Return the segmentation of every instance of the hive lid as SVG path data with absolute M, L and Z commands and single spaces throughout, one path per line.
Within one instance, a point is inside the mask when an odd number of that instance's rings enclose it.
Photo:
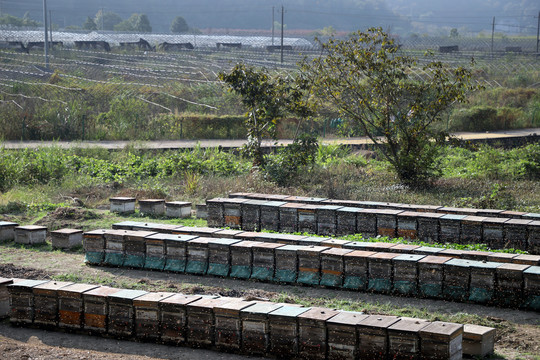
M 232 245 L 231 244 L 231 248 L 251 248 L 254 246 L 261 244 L 263 242 L 255 241 L 243 240 L 239 242 Z
M 508 225 L 522 226 L 530 224 L 533 220 L 523 219 L 511 219 L 504 223 L 506 227 Z
M 111 298 L 120 299 L 131 300 L 139 297 L 148 293 L 146 291 L 138 290 L 123 289 L 119 291 L 108 295 Z
M 170 297 L 165 298 L 159 301 L 162 303 L 169 304 L 181 305 L 185 305 L 195 301 L 199 300 L 203 297 L 199 295 L 189 295 L 179 294 L 175 294 Z
M 513 259 L 515 263 L 533 265 L 540 265 L 540 255 L 532 255 L 522 254 L 517 256 Z
M 82 234 L 83 232 L 83 230 L 78 229 L 64 228 L 63 229 L 55 230 L 56 231 L 51 231 L 51 234 L 65 235 Z
M 209 242 L 210 242 L 216 239 L 215 238 L 207 237 L 196 237 L 188 241 L 188 245 L 201 245 L 207 247 Z
M 257 314 L 268 314 L 282 307 L 282 305 L 274 303 L 264 302 L 257 302 L 252 305 L 246 308 L 242 309 L 242 313 Z
M 404 211 L 400 213 L 399 212 L 398 217 L 411 218 L 416 218 L 418 216 L 418 212 L 412 211 Z
M 154 204 L 165 203 L 165 199 L 141 199 L 137 202 L 139 202 L 139 204 Z
M 474 262 L 473 260 L 457 259 L 454 258 L 445 263 L 445 265 L 457 266 L 462 267 L 471 267 L 471 266 Z
M 97 229 L 95 230 L 87 231 L 83 233 L 83 236 L 92 236 L 97 235 L 101 236 L 105 234 L 105 233 L 109 231 L 113 231 L 115 230 L 101 229 Z
M 388 329 L 388 331 L 398 332 L 403 333 L 416 333 L 431 323 L 427 321 L 422 319 L 407 319 L 401 318 L 399 321 L 391 325 Z
M 378 252 L 368 258 L 371 260 L 379 261 L 387 260 L 391 260 L 401 255 L 397 253 L 379 252 Z
M 4 285 L 11 284 L 13 283 L 13 279 L 11 278 L 6 278 L 0 277 L 0 285 Z
M 399 321 L 399 317 L 395 316 L 373 315 L 369 315 L 368 317 L 362 320 L 358 324 L 358 326 L 370 328 L 380 328 L 384 329 Z
M 495 328 L 488 327 L 477 325 L 465 324 L 463 332 L 463 339 L 471 340 L 476 341 L 482 341 L 485 339 L 495 336 L 496 330 Z
M 329 249 L 329 247 L 322 246 L 308 245 L 310 246 L 305 246 L 301 249 L 299 250 L 299 254 L 305 254 L 312 255 L 318 253 L 320 253 L 325 250 Z
M 91 290 L 84 293 L 83 295 L 85 296 L 87 295 L 101 297 L 106 297 L 122 290 L 123 289 L 114 288 L 106 286 L 101 286 L 99 287 Z
M 264 206 L 267 207 L 280 207 L 288 203 L 281 201 L 267 201 L 269 202 L 265 202 Z
M 508 262 L 512 259 L 518 256 L 518 254 L 504 253 L 490 253 L 490 255 L 488 255 L 488 260 L 491 261 L 499 262 L 503 261 L 504 262 Z
M 426 212 L 419 212 L 417 216 L 418 218 L 437 219 L 441 218 L 445 215 L 444 213 Z
M 523 274 L 534 275 L 540 275 L 540 266 L 531 266 L 523 272 L 525 273 Z
M 236 237 L 236 236 L 241 234 L 245 231 L 240 230 L 224 229 L 222 229 L 212 234 L 212 235 L 217 237 L 230 236 Z
M 328 255 L 343 256 L 353 251 L 354 250 L 349 249 L 337 248 L 333 247 L 329 249 L 322 252 L 322 255 Z
M 183 226 L 174 230 L 174 232 L 190 235 L 195 233 L 204 234 L 210 235 L 217 232 L 221 230 L 222 229 L 217 228 L 205 227 Z
M 418 261 L 420 262 L 418 263 L 437 264 L 443 264 L 451 260 L 452 259 L 451 257 L 441 256 L 436 256 L 430 255 L 432 256 L 427 256 Z
M 349 243 L 351 241 L 346 240 L 336 239 L 329 239 L 321 241 L 321 245 L 324 246 L 341 247 Z
M 253 301 L 247 301 L 239 298 L 235 298 L 228 302 L 223 303 L 218 305 L 214 307 L 214 312 L 217 313 L 239 312 L 239 311 L 255 304 L 255 302 Z
M 396 245 L 392 247 L 392 251 L 407 252 L 412 252 L 421 247 L 417 245 L 407 244 L 396 244 Z
M 495 270 L 498 272 L 505 272 L 503 271 L 510 272 L 522 272 L 526 270 L 526 269 L 530 267 L 530 265 L 519 264 L 509 263 L 503 263 Z
M 226 297 L 214 298 L 204 298 L 204 297 L 200 299 L 187 304 L 188 308 L 195 308 L 211 310 L 215 307 L 218 306 L 235 299 Z
M 70 285 L 74 284 L 71 282 L 53 281 L 49 281 L 49 282 L 38 285 L 34 287 L 34 289 L 39 290 L 58 290 L 69 285 Z
M 326 321 L 339 313 L 338 311 L 326 308 L 316 307 L 312 307 L 311 309 L 299 315 L 298 316 L 299 319 L 304 319 L 315 320 Z
M 306 204 L 304 204 L 292 202 L 287 202 L 289 203 L 286 203 L 281 206 L 280 205 L 280 209 L 297 209 Z
M 262 242 L 260 243 L 253 246 L 253 247 L 261 249 L 273 249 L 285 246 L 284 244 L 276 243 L 270 243 Z
M 432 247 L 427 246 L 423 246 L 413 250 L 417 253 L 428 254 L 436 254 L 444 250 L 444 248 Z
M 431 337 L 448 340 L 452 339 L 462 333 L 464 326 L 460 324 L 452 323 L 447 322 L 435 321 L 420 330 L 420 336 L 424 338 L 431 338 Z
M 16 227 L 16 230 L 33 231 L 39 231 L 46 230 L 48 229 L 44 226 L 34 225 L 27 225 L 23 226 L 20 226 Z
M 363 209 L 362 208 L 352 207 L 344 206 L 346 207 L 341 207 L 335 211 L 342 212 L 346 212 L 355 213 L 361 212 L 359 211 Z
M 160 233 L 156 233 L 147 237 L 147 239 L 154 240 L 172 241 L 172 242 L 176 241 L 177 242 L 185 242 L 196 238 L 197 236 L 190 235 L 172 234 Z
M 216 238 L 211 240 L 207 243 L 211 246 L 213 245 L 222 246 L 230 246 L 241 241 L 242 240 L 237 239 L 221 238 Z
M 118 228 L 130 228 L 134 226 L 138 226 L 144 224 L 143 222 L 129 221 L 124 221 L 120 222 L 112 224 L 112 227 L 113 229 Z
M 17 282 L 10 285 L 8 285 L 8 287 L 13 288 L 32 288 L 39 285 L 49 282 L 49 280 L 22 280 L 24 281 Z
M 295 318 L 301 314 L 311 309 L 310 307 L 306 307 L 306 308 L 293 305 L 285 305 L 269 313 L 270 316 L 278 316 Z
M 388 249 L 393 247 L 397 244 L 392 243 L 374 242 L 370 243 L 366 243 L 371 245 L 366 245 L 370 248 L 377 249 Z
M 276 252 L 279 252 L 284 251 L 289 252 L 291 251 L 296 252 L 304 248 L 306 246 L 300 245 L 286 245 L 276 249 Z
M 468 222 L 477 223 L 479 224 L 483 222 L 487 217 L 478 216 L 474 215 L 468 215 L 470 216 L 466 216 L 463 220 L 464 222 Z
M 376 253 L 371 251 L 354 250 L 354 251 L 348 253 L 343 256 L 347 257 L 351 257 L 366 258 L 371 256 Z
M 456 221 L 463 220 L 467 215 L 449 214 L 445 214 L 439 219 L 441 220 L 445 220 Z M 445 209 L 440 209 L 443 210 Z
M 318 210 L 327 211 L 336 211 L 342 208 L 342 206 L 334 205 L 319 205 L 318 208 Z
M 413 262 L 417 262 L 424 258 L 426 256 L 424 255 L 405 254 L 401 254 L 393 259 L 395 261 L 402 261 Z
M 167 207 L 168 206 L 177 207 L 190 206 L 190 208 L 192 204 L 191 202 L 181 201 L 170 201 L 166 202 Z
M 247 201 L 242 205 L 260 206 L 265 205 L 263 206 L 268 206 L 268 201 L 262 200 L 252 199 Z
M 502 224 L 506 223 L 509 219 L 508 218 L 494 217 L 487 217 L 482 220 L 483 225 L 484 224 Z
M 368 317 L 368 315 L 362 313 L 362 312 L 340 311 L 338 314 L 331 318 L 326 322 L 329 324 L 350 325 L 354 326 L 360 322 Z
M 75 283 L 62 288 L 58 291 L 59 295 L 59 296 L 66 295 L 70 293 L 76 293 L 81 294 L 96 288 L 100 286 L 94 285 L 78 283 Z
M 113 197 L 109 198 L 109 201 L 128 202 L 132 202 L 136 201 L 136 198 L 134 197 Z
M 152 303 L 156 303 L 160 301 L 164 300 L 174 295 L 175 295 L 175 293 L 167 292 L 150 292 L 138 297 L 134 300 L 134 304 L 135 306 L 139 306 L 148 304 Z
M 12 222 L 0 221 L 0 227 L 6 227 L 17 226 L 20 224 Z

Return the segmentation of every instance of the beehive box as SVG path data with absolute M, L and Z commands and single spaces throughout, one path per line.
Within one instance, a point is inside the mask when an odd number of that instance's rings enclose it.
M 365 243 L 365 247 L 363 248 L 367 251 L 382 252 L 391 252 L 393 247 L 397 245 L 394 243 L 373 242 L 372 242 L 368 243 Z
M 331 238 L 326 238 L 310 236 L 306 236 L 308 237 L 299 238 L 296 243 L 299 245 L 306 246 L 321 246 L 322 242 L 330 239 Z
M 504 263 L 496 268 L 496 277 L 497 279 L 495 295 L 495 303 L 500 306 L 504 306 L 516 308 L 520 307 L 523 302 L 523 284 L 524 282 L 523 273 L 530 265 L 513 264 L 509 263 Z
M 71 329 L 81 329 L 83 325 L 84 304 L 83 299 L 83 294 L 88 291 L 98 288 L 98 285 L 80 284 L 74 284 L 63 287 L 58 290 L 58 312 L 59 318 L 58 325 L 60 328 Z
M 186 242 L 186 265 L 185 272 L 193 274 L 206 274 L 208 267 L 209 254 L 208 247 L 208 243 L 215 239 L 206 237 L 198 237 L 193 239 Z
M 513 258 L 513 263 L 528 265 L 535 266 L 540 265 L 540 255 L 536 255 L 520 254 Z
M 324 251 L 330 248 L 327 247 L 319 246 L 306 246 L 298 251 L 298 275 L 297 282 L 303 284 L 314 285 L 318 285 L 320 281 L 320 271 L 321 269 L 320 254 Z
M 159 301 L 160 317 L 160 330 L 159 332 L 162 342 L 169 344 L 179 345 L 185 343 L 187 334 L 187 330 L 186 326 L 187 322 L 187 304 L 201 299 L 203 297 L 196 295 L 190 295 L 176 294 Z
M 196 236 L 186 235 L 181 235 L 169 234 L 163 237 L 165 245 L 166 250 L 166 260 L 164 270 L 176 272 L 185 272 L 186 262 L 187 242 L 196 238 Z
M 356 233 L 360 233 L 365 237 L 375 237 L 377 234 L 377 217 L 375 213 L 374 214 L 372 209 L 362 209 L 357 212 L 357 228 Z
M 316 209 L 317 215 L 317 229 L 316 233 L 320 235 L 336 235 L 337 231 L 337 210 L 343 207 L 332 205 L 321 205 Z
M 108 296 L 121 291 L 122 290 L 105 286 L 101 286 L 94 289 L 83 293 L 84 317 L 83 329 L 90 332 L 103 334 L 107 332 L 108 312 Z
M 105 255 L 103 263 L 107 265 L 118 266 L 122 266 L 124 262 L 125 254 L 125 241 L 124 235 L 130 230 L 111 230 L 104 233 L 105 241 Z
M 246 279 L 250 278 L 252 272 L 253 256 L 252 251 L 252 247 L 262 243 L 254 241 L 241 241 L 241 242 L 233 244 L 230 249 L 231 257 L 231 264 L 230 277 L 238 278 L 242 279 Z
M 232 198 L 234 199 L 227 199 L 223 200 L 224 225 L 224 226 L 229 227 L 232 229 L 242 229 L 242 204 L 250 200 L 247 199 Z
M 302 204 L 294 203 L 287 203 L 279 207 L 279 231 L 284 232 L 298 232 L 298 208 L 302 206 Z
M 461 223 L 461 243 L 466 244 L 475 244 L 482 243 L 483 239 L 483 222 L 487 217 L 473 216 L 466 216 Z
M 496 253 L 492 252 L 487 258 L 488 261 L 503 263 L 513 263 L 513 259 L 517 257 L 518 255 L 519 254 L 505 253 Z
M 463 325 L 459 324 L 436 321 L 420 330 L 421 346 L 421 359 L 430 360 L 441 360 L 445 359 L 452 360 L 458 360 L 462 359 L 462 345 Z
M 242 240 L 234 239 L 224 239 L 217 238 L 208 242 L 208 260 L 209 264 L 207 273 L 210 275 L 221 276 L 225 277 L 229 275 L 230 269 L 230 262 L 231 258 L 230 253 L 230 247 L 234 244 L 239 242 Z
M 317 222 L 318 224 L 317 216 L 318 210 L 320 206 L 311 204 L 303 204 L 297 208 L 298 214 L 298 231 L 302 233 L 306 232 L 313 234 L 317 234 Z
M 242 309 L 240 314 L 242 322 L 242 352 L 251 355 L 264 355 L 268 352 L 270 341 L 269 314 L 274 311 L 282 307 L 282 305 L 268 302 L 258 302 L 251 306 Z
M 503 217 L 505 217 L 513 219 L 519 219 L 523 218 L 524 215 L 528 213 L 523 212 L 507 210 L 504 211 L 499 214 Z
M 9 316 L 10 309 L 9 302 L 9 293 L 7 287 L 9 285 L 13 283 L 13 279 L 0 277 L 0 319 Z
M 504 232 L 504 236 L 505 246 L 526 251 L 528 247 L 527 241 L 528 237 L 527 227 L 533 220 L 511 219 L 503 224 Z
M 207 205 L 205 204 L 197 204 L 195 205 L 196 211 L 196 218 L 203 219 L 207 219 L 208 215 L 207 209 Z
M 326 321 L 328 336 L 328 354 L 327 358 L 330 360 L 352 360 L 357 359 L 358 346 L 357 325 L 360 321 L 368 317 L 369 316 L 359 312 L 342 311 Z
M 142 222 L 140 222 L 128 220 L 129 221 L 124 221 L 112 224 L 112 226 L 111 226 L 113 230 L 133 230 L 133 227 L 141 224 L 145 224 Z
M 52 247 L 55 248 L 66 249 L 70 249 L 82 245 L 83 231 L 78 229 L 69 229 L 66 228 L 57 230 L 50 232 L 51 238 Z
M 503 229 L 504 227 L 504 223 L 508 221 L 508 218 L 490 217 L 486 217 L 482 222 L 483 232 L 482 236 L 484 241 L 490 248 L 497 249 L 504 248 L 505 243 L 504 238 L 504 233 Z
M 261 229 L 265 229 L 275 231 L 280 231 L 280 207 L 286 204 L 286 202 L 278 201 L 269 201 L 262 205 L 261 204 L 260 213 L 260 223 Z
M 88 231 L 83 233 L 83 248 L 85 252 L 85 262 L 89 264 L 96 265 L 102 263 L 104 259 L 106 242 L 105 237 L 105 233 L 112 230 L 99 229 L 99 230 Z
M 155 293 L 148 293 L 133 299 L 134 324 L 135 334 L 136 338 L 140 340 L 157 342 L 160 338 L 160 328 L 159 323 L 161 318 L 159 302 L 176 294 L 168 292 L 157 292 Z
M 479 211 L 478 209 L 470 208 L 449 207 L 441 207 L 436 211 L 441 212 L 446 214 L 471 216 L 475 216 L 477 215 Z
M 478 357 L 482 358 L 486 357 L 494 352 L 494 346 L 496 331 L 494 328 L 476 325 L 465 324 L 464 326 L 462 348 L 463 354 L 472 357 Z
M 146 291 L 123 289 L 120 291 L 108 295 L 108 310 L 107 333 L 119 337 L 131 337 L 134 333 L 134 300 L 148 293 Z
M 540 266 L 531 266 L 523 272 L 524 278 L 524 288 L 525 304 L 527 308 L 536 311 L 540 311 Z
M 43 280 L 25 280 L 19 282 L 13 283 L 7 286 L 9 292 L 11 312 L 10 317 L 10 322 L 13 324 L 33 324 L 35 312 L 34 302 L 33 287 L 47 283 L 49 281 Z
M 157 216 L 161 216 L 165 214 L 165 199 L 142 199 L 138 201 L 139 207 L 139 212 L 144 215 Z
M 460 243 L 461 239 L 461 224 L 462 220 L 467 216 L 465 215 L 446 214 L 439 219 L 439 242 L 447 243 Z
M 0 221 L 0 241 L 11 241 L 15 239 L 15 228 L 19 226 L 19 224 L 12 222 Z
M 368 258 L 368 267 L 369 271 L 368 286 L 368 290 L 370 291 L 382 293 L 390 293 L 392 289 L 393 267 L 392 259 L 401 255 L 401 254 L 381 252 L 373 255 Z
M 155 234 L 155 232 L 145 231 L 129 231 L 124 235 L 125 239 L 125 256 L 123 265 L 124 267 L 139 268 L 143 268 L 145 264 L 146 250 L 146 237 Z
M 488 257 L 492 254 L 492 252 L 486 251 L 476 251 L 466 250 L 462 255 L 462 259 L 472 260 L 479 261 L 488 261 Z
M 376 214 L 377 220 L 377 234 L 383 236 L 387 236 L 391 238 L 395 238 L 397 233 L 397 215 L 403 212 L 402 210 L 382 209 L 377 210 L 371 210 Z
M 368 281 L 368 258 L 376 253 L 374 252 L 358 250 L 355 250 L 344 255 L 344 279 L 343 288 L 363 291 L 366 289 Z
M 397 215 L 397 236 L 402 237 L 408 239 L 416 239 L 418 236 L 418 221 L 417 223 L 418 214 L 417 212 L 409 211 L 403 211 Z
M 471 266 L 472 260 L 452 259 L 444 263 L 444 274 L 443 293 L 446 298 L 450 300 L 462 302 L 469 298 L 469 289 Z
M 35 313 L 34 320 L 34 324 L 43 327 L 56 327 L 58 324 L 58 316 L 59 312 L 58 301 L 58 290 L 62 288 L 74 284 L 70 282 L 51 281 L 46 283 L 38 285 L 32 288 L 34 297 L 34 309 Z
M 298 316 L 299 333 L 299 356 L 304 359 L 325 359 L 328 347 L 326 321 L 338 314 L 338 312 L 327 308 L 314 307 Z
M 295 282 L 298 274 L 298 251 L 303 247 L 296 245 L 286 245 L 275 249 L 275 272 L 274 281 L 278 282 L 291 283 Z
M 430 322 L 419 319 L 404 319 L 402 318 L 397 322 L 388 327 L 388 357 L 391 359 L 418 359 L 420 356 L 420 337 L 419 332 L 424 328 L 430 324 Z
M 170 234 L 182 227 L 182 226 L 171 224 L 166 224 L 147 222 L 139 222 L 132 225 L 130 230 L 139 231 L 147 231 Z
M 270 338 L 270 353 L 275 355 L 277 357 L 285 359 L 290 358 L 294 358 L 298 353 L 298 321 L 297 317 L 301 314 L 311 309 L 312 308 L 306 308 L 288 305 L 284 305 L 278 309 L 273 311 L 268 314 L 269 318 Z
M 33 225 L 28 225 L 24 226 L 19 226 L 15 228 L 15 243 L 22 244 L 42 244 L 46 242 L 47 228 L 43 226 Z
M 446 249 L 442 251 L 437 254 L 443 256 L 448 256 L 454 258 L 462 258 L 464 254 L 467 251 L 455 249 Z
M 163 270 L 165 266 L 166 260 L 166 253 L 165 238 L 170 237 L 170 234 L 156 233 L 151 235 L 150 235 L 145 238 L 145 248 L 146 252 L 145 255 L 144 268 L 154 270 Z
M 205 298 L 187 304 L 187 323 L 189 324 L 187 327 L 187 342 L 189 346 L 200 348 L 210 348 L 214 343 L 215 326 L 214 325 L 214 307 L 217 307 L 233 300 L 232 298 L 219 298 L 215 299 Z
M 131 213 L 135 212 L 135 208 L 136 198 L 132 197 L 111 197 L 113 198 L 109 198 L 110 206 L 110 212 L 125 213 Z
M 336 210 L 336 235 L 346 235 L 353 234 L 357 233 L 357 215 L 361 208 L 347 207 L 341 207 Z
M 429 243 L 434 243 L 439 242 L 439 234 L 440 230 L 439 225 L 439 219 L 445 215 L 441 213 L 427 212 L 424 213 L 422 212 L 418 214 L 417 220 L 418 226 L 417 232 L 419 240 Z
M 366 318 L 358 322 L 357 327 L 359 344 L 358 351 L 358 358 L 363 359 L 386 359 L 386 355 L 388 352 L 388 327 L 400 320 L 397 316 L 370 315 Z
M 187 218 L 191 217 L 191 212 L 192 204 L 191 202 L 175 201 L 165 202 L 165 212 L 167 217 L 178 218 Z
M 500 263 L 490 262 L 473 261 L 471 264 L 470 286 L 469 295 L 469 301 L 480 303 L 485 303 L 492 302 L 494 297 L 496 268 L 500 266 Z
M 344 265 L 344 255 L 345 255 L 353 251 L 349 249 L 335 248 L 331 248 L 326 250 L 321 253 L 321 274 L 320 285 L 331 287 L 340 287 L 343 285 Z
M 253 258 L 252 263 L 252 269 L 251 278 L 263 281 L 270 281 L 274 278 L 275 260 L 275 254 L 274 249 L 284 246 L 283 244 L 269 243 L 259 243 L 252 246 L 252 254 Z
M 534 220 L 527 225 L 528 229 L 528 252 L 532 254 L 536 254 L 539 255 L 540 253 L 540 221 L 538 220 Z
M 222 229 L 212 234 L 212 237 L 219 238 L 239 239 L 239 235 L 243 233 L 243 231 L 241 230 Z
M 393 283 L 393 290 L 396 294 L 412 296 L 416 296 L 418 293 L 418 262 L 425 257 L 424 255 L 402 254 L 393 259 L 394 272 Z
M 261 231 L 261 210 L 265 205 L 268 201 L 258 200 L 248 200 L 242 204 L 241 213 L 242 211 L 242 229 L 249 231 Z
M 241 349 L 242 337 L 242 328 L 241 324 L 240 311 L 256 303 L 252 301 L 245 301 L 241 299 L 236 299 L 229 302 L 214 307 L 215 325 L 215 345 L 218 350 L 223 351 L 232 351 L 237 352 Z
M 431 298 L 441 298 L 443 295 L 444 271 L 444 264 L 452 259 L 451 257 L 441 256 L 435 256 L 429 255 L 418 261 L 418 282 L 419 292 L 421 296 Z
M 224 224 L 224 215 L 223 198 L 215 198 L 206 200 L 207 224 L 211 227 L 222 227 Z

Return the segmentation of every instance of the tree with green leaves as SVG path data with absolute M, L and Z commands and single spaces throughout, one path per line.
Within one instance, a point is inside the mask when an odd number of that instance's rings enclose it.
M 122 22 L 122 18 L 118 15 L 116 13 L 110 12 L 102 12 L 100 9 L 96 15 L 94 21 L 97 26 L 98 29 L 102 30 L 106 30 L 110 31 L 114 30 L 114 26 Z
M 175 17 L 171 24 L 170 31 L 173 33 L 185 33 L 189 31 L 189 27 L 186 21 L 183 17 L 179 16 L 178 16 L 176 17 Z
M 379 28 L 372 28 L 365 32 L 356 32 L 346 40 L 331 39 L 328 43 L 322 44 L 325 54 L 311 61 L 305 60 L 302 65 L 302 73 L 313 85 L 312 89 L 321 98 L 330 103 L 352 124 L 360 127 L 379 149 L 392 166 L 401 182 L 410 186 L 422 186 L 439 175 L 438 160 L 442 144 L 448 138 L 445 132 L 435 130 L 433 126 L 452 105 L 466 100 L 466 93 L 477 88 L 472 81 L 471 70 L 461 67 L 453 68 L 437 61 L 433 61 L 419 65 L 415 59 L 401 54 L 391 37 Z
M 89 15 L 84 23 L 83 23 L 82 27 L 85 31 L 86 30 L 94 31 L 98 29 L 96 24 L 93 19 L 92 19 Z
M 152 30 L 148 17 L 144 14 L 138 14 L 134 13 L 128 19 L 121 22 L 115 25 L 114 28 L 115 31 L 130 32 L 151 32 Z

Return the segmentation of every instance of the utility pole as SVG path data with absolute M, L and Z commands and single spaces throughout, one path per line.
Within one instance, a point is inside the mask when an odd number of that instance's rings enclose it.
M 51 45 L 53 41 L 52 30 L 52 10 L 49 10 L 49 25 L 50 39 Z
M 275 7 L 272 7 L 272 46 L 274 46 L 274 24 L 275 22 L 274 17 Z
M 539 10 L 538 17 L 537 34 L 537 38 L 536 51 L 537 55 L 539 53 L 540 35 L 540 12 Z
M 45 65 L 47 69 L 49 68 L 48 47 L 48 36 L 47 15 L 47 7 L 46 0 L 43 0 L 43 9 L 44 29 L 44 37 L 45 35 L 44 42 L 44 49 L 45 61 Z
M 101 11 L 101 29 L 103 32 L 104 28 L 104 9 L 102 6 Z
M 283 52 L 284 32 L 284 8 L 282 4 L 281 13 L 281 47 L 280 45 L 281 51 L 281 63 L 283 63 Z
M 491 55 L 493 58 L 494 50 L 494 37 L 495 21 L 495 17 L 493 17 L 492 25 L 492 29 L 491 44 Z

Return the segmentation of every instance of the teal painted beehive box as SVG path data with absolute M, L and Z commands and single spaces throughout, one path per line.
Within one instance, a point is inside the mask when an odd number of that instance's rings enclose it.
M 453 259 L 444 263 L 444 274 L 443 293 L 446 298 L 455 301 L 463 302 L 469 298 L 469 289 L 471 266 L 472 260 Z
M 214 239 L 212 238 L 202 237 L 198 237 L 193 239 L 186 242 L 186 265 L 185 272 L 192 274 L 206 274 L 208 268 L 209 254 L 208 243 Z
M 524 278 L 524 285 L 525 305 L 527 308 L 536 311 L 540 311 L 540 266 L 532 266 L 527 269 L 523 272 Z
M 166 251 L 166 261 L 165 265 L 164 270 L 168 271 L 177 272 L 184 272 L 186 265 L 186 260 L 187 248 L 186 244 L 188 241 L 196 238 L 195 236 L 185 235 L 179 235 L 169 234 L 163 238 L 165 243 Z
M 530 265 L 504 263 L 496 268 L 496 279 L 497 279 L 495 295 L 495 301 L 497 305 L 507 307 L 518 308 L 522 306 L 523 302 L 523 290 L 524 278 L 523 273 Z
M 225 277 L 229 275 L 231 262 L 230 249 L 231 245 L 239 242 L 242 240 L 234 239 L 218 238 L 208 242 L 209 262 L 207 274 L 212 275 Z
M 261 231 L 261 208 L 268 202 L 263 200 L 250 200 L 243 203 L 241 208 L 242 216 L 242 229 L 248 231 Z
M 317 234 L 322 235 L 336 235 L 337 231 L 337 210 L 343 207 L 332 205 L 321 205 L 316 209 L 317 215 Z
M 278 282 L 291 283 L 295 282 L 298 274 L 298 255 L 297 257 L 298 250 L 302 248 L 302 246 L 294 245 L 286 245 L 279 248 L 275 249 L 275 272 L 274 281 Z
M 112 230 L 98 229 L 100 230 L 94 230 L 83 233 L 83 246 L 85 253 L 85 262 L 92 265 L 98 265 L 102 263 L 104 259 L 106 243 L 105 237 L 105 233 Z
M 357 359 L 358 347 L 357 324 L 369 316 L 359 312 L 340 311 L 337 315 L 327 320 L 326 325 L 327 325 L 328 341 L 328 360 L 345 360 L 343 359 L 352 360 Z
M 156 233 L 145 238 L 146 255 L 145 257 L 144 268 L 154 270 L 163 270 L 165 266 L 166 262 L 166 251 L 165 238 L 172 235 L 168 234 Z
M 439 228 L 440 226 L 439 235 L 439 241 L 445 243 L 460 243 L 461 239 L 461 224 L 462 220 L 467 216 L 465 215 L 446 214 L 439 219 Z
M 264 281 L 269 281 L 273 280 L 274 276 L 275 264 L 275 249 L 284 246 L 283 244 L 269 243 L 264 243 L 260 243 L 255 245 L 251 248 L 253 257 L 251 278 L 254 279 Z
M 344 255 L 344 279 L 343 288 L 363 291 L 367 288 L 368 280 L 368 258 L 376 253 L 374 252 L 358 250 L 354 250 Z
M 500 266 L 500 263 L 475 261 L 471 263 L 470 287 L 469 294 L 469 301 L 480 303 L 488 303 L 493 301 L 494 295 L 496 276 L 496 268 Z
M 246 279 L 250 278 L 252 271 L 253 258 L 252 251 L 252 247 L 256 245 L 260 244 L 260 242 L 252 241 L 241 241 L 241 242 L 233 244 L 230 249 L 231 255 L 231 266 L 230 277 L 242 279 Z
M 285 359 L 297 357 L 298 351 L 298 321 L 297 317 L 301 314 L 312 309 L 289 305 L 285 305 L 273 311 L 268 314 L 269 318 L 270 340 L 270 353 L 275 355 L 277 357 Z
M 130 230 L 110 230 L 112 231 L 107 231 L 104 235 L 106 243 L 105 256 L 103 262 L 105 265 L 116 266 L 122 266 L 124 262 L 125 254 L 125 239 L 124 235 Z
M 401 254 L 380 252 L 373 255 L 368 258 L 369 277 L 368 284 L 368 290 L 371 291 L 381 293 L 389 293 L 392 291 L 393 265 L 392 259 L 393 259 Z
M 328 247 L 318 246 L 306 246 L 298 251 L 298 275 L 297 282 L 303 284 L 314 285 L 318 285 L 320 281 L 320 274 L 321 266 L 320 255 L 322 251 L 329 249 Z
M 393 283 L 393 289 L 394 293 L 402 295 L 415 296 L 418 294 L 418 262 L 426 256 L 422 255 L 401 254 L 393 259 L 394 272 Z
M 451 257 L 429 255 L 418 261 L 418 284 L 419 292 L 422 297 L 435 298 L 439 298 L 443 297 L 444 271 L 444 264 L 452 259 Z
M 261 229 L 265 229 L 275 231 L 280 231 L 280 207 L 286 204 L 286 202 L 280 201 L 269 201 L 262 205 L 261 204 L 260 223 Z
M 418 228 L 417 232 L 419 240 L 429 243 L 434 243 L 439 242 L 439 231 L 440 233 L 439 224 L 439 219 L 445 215 L 441 213 L 427 212 L 418 213 L 417 221 L 418 223 Z
M 146 242 L 145 237 L 155 234 L 155 232 L 145 231 L 128 231 L 125 235 L 125 256 L 123 265 L 124 267 L 139 268 L 143 268 L 145 264 L 146 250 Z
M 344 267 L 344 255 L 345 255 L 353 251 L 349 249 L 335 248 L 331 248 L 326 250 L 321 253 L 321 276 L 320 285 L 331 287 L 342 287 L 343 283 Z
M 257 302 L 251 306 L 244 308 L 240 311 L 240 316 L 242 323 L 242 344 L 241 348 L 243 353 L 250 355 L 266 355 L 270 346 L 270 337 L 269 314 L 283 306 L 282 304 L 278 304 L 266 302 Z
M 341 207 L 336 210 L 336 235 L 346 235 L 353 234 L 357 233 L 357 215 L 361 208 L 347 207 Z

